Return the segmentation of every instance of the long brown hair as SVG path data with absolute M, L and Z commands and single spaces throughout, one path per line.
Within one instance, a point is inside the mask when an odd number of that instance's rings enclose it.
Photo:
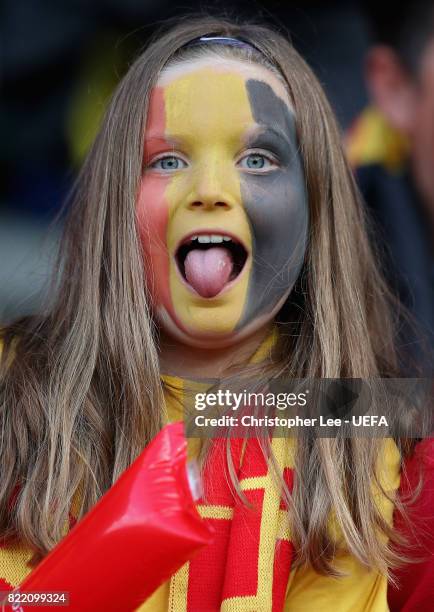
M 273 363 L 267 365 L 268 374 L 284 373 L 294 377 L 370 377 L 393 373 L 397 365 L 393 342 L 394 329 L 388 303 L 389 293 L 377 268 L 367 237 L 366 222 L 354 182 L 342 151 L 340 134 L 328 103 L 315 76 L 286 39 L 268 28 L 256 25 L 238 25 L 222 19 L 204 18 L 185 21 L 156 38 L 127 72 L 113 96 L 100 131 L 78 177 L 62 239 L 52 302 L 43 314 L 23 319 L 3 330 L 4 341 L 0 407 L 2 469 L 0 479 L 0 534 L 17 537 L 44 555 L 63 537 L 74 494 L 81 485 L 79 518 L 91 508 L 161 428 L 165 409 L 158 360 L 158 333 L 148 304 L 135 214 L 136 198 L 142 170 L 143 141 L 149 93 L 165 65 L 193 56 L 197 51 L 178 51 L 192 38 L 211 33 L 244 38 L 260 50 L 256 53 L 225 48 L 221 53 L 255 61 L 273 69 L 285 82 L 295 110 L 297 133 L 309 200 L 311 222 L 308 251 L 302 274 L 279 318 L 280 333 Z M 372 481 L 381 447 L 379 439 L 334 439 L 298 440 L 295 489 L 292 498 L 292 534 L 301 562 L 308 562 L 320 572 L 332 574 L 332 554 L 326 526 L 332 508 L 349 549 L 362 563 L 385 571 L 397 561 L 382 534 L 394 539 L 372 496 Z

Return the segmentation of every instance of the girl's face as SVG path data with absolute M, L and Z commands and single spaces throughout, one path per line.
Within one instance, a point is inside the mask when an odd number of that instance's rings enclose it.
M 303 171 L 297 149 L 294 116 L 286 89 L 277 77 L 266 68 L 240 61 L 208 57 L 174 66 L 165 70 L 151 94 L 145 137 L 144 168 L 137 205 L 138 220 L 145 257 L 146 278 L 156 315 L 164 330 L 186 344 L 201 347 L 221 347 L 233 344 L 263 327 L 273 318 L 288 297 L 299 273 L 305 252 L 308 223 L 308 208 Z

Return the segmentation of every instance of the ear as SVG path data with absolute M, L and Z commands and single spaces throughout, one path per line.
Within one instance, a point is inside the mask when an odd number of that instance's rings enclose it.
M 392 48 L 385 46 L 375 46 L 367 54 L 365 70 L 367 84 L 372 100 L 393 126 L 406 134 L 411 132 L 417 109 L 417 91 L 415 82 Z

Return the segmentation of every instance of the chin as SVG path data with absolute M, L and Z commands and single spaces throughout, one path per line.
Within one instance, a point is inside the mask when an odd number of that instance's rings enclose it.
M 160 306 L 156 312 L 159 323 L 163 330 L 170 336 L 181 343 L 196 348 L 214 350 L 234 346 L 251 336 L 271 323 L 287 298 L 286 294 L 271 310 L 255 318 L 240 329 L 227 332 L 196 330 L 191 328 L 186 329 L 175 322 L 164 307 Z

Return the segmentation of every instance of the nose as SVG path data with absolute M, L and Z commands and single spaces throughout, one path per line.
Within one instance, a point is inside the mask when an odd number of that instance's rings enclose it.
M 211 210 L 216 209 L 231 209 L 236 203 L 236 196 L 232 193 L 230 186 L 233 181 L 225 170 L 224 165 L 216 158 L 197 168 L 195 173 L 193 186 L 188 199 L 188 209 L 195 209 Z
M 189 208 L 201 208 L 205 209 L 222 208 L 231 208 L 226 202 L 219 200 L 217 196 L 215 197 L 197 199 L 189 203 Z

